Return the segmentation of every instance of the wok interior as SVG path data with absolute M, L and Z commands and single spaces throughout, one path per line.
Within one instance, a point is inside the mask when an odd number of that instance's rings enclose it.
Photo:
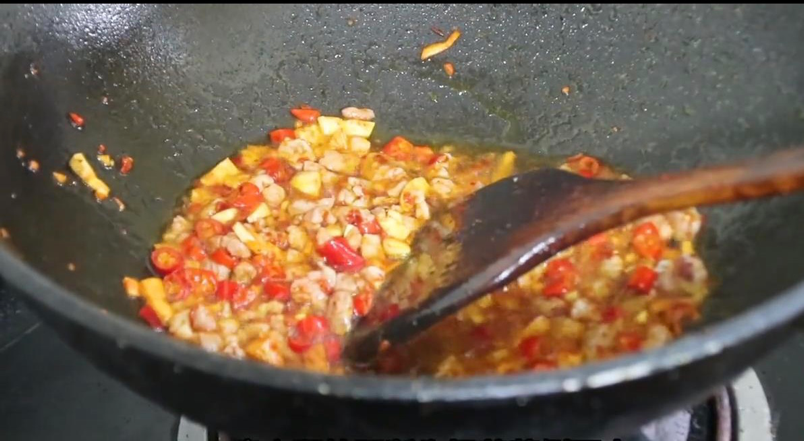
M 755 155 L 801 142 L 804 137 L 803 47 L 790 43 L 804 39 L 796 24 L 803 12 L 783 6 L 427 6 L 163 6 L 84 5 L 80 6 L 4 6 L 0 12 L 16 26 L 0 30 L 2 45 L 0 100 L 5 111 L 0 121 L 0 225 L 9 230 L 14 251 L 41 272 L 103 309 L 138 322 L 138 304 L 124 296 L 120 281 L 123 276 L 144 277 L 149 247 L 170 217 L 177 200 L 200 174 L 250 141 L 262 141 L 268 130 L 293 123 L 286 109 L 305 102 L 331 114 L 350 104 L 376 110 L 378 139 L 399 133 L 421 142 L 449 141 L 512 148 L 535 154 L 568 155 L 583 151 L 600 157 L 634 175 L 663 172 Z M 702 210 L 709 216 L 701 244 L 707 265 L 720 284 L 707 304 L 704 325 L 741 313 L 796 283 L 803 275 L 804 205 L 800 195 Z M 128 208 L 119 213 L 111 200 L 99 205 L 84 186 L 58 188 L 50 173 L 65 169 L 70 154 L 82 151 L 92 160 L 98 144 L 105 144 L 112 155 L 129 154 L 135 158 L 134 171 L 127 177 L 94 166 Z M 452 81 L 442 72 L 441 61 L 420 62 L 419 48 L 439 38 L 428 30 L 432 26 L 461 28 L 464 36 L 448 54 L 458 73 Z M 17 147 L 42 164 L 38 174 L 29 173 L 15 156 Z M 77 131 L 67 122 L 66 112 L 79 112 L 86 120 L 85 130 Z M 776 26 L 765 26 L 768 16 L 775 16 Z

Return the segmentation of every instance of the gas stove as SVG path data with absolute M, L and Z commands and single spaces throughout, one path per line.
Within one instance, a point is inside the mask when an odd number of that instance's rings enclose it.
M 774 441 L 769 402 L 761 383 L 754 370 L 750 369 L 729 386 L 722 389 L 705 402 L 691 408 L 674 413 L 644 426 L 638 433 L 615 439 L 624 441 Z M 248 441 L 232 437 L 222 432 L 211 430 L 182 416 L 178 425 L 177 441 Z
M 47 440 L 118 441 L 240 441 L 182 417 L 174 415 L 141 398 L 94 368 L 79 355 L 67 347 L 18 300 L 0 291 L 0 432 L 0 440 L 9 441 L 37 439 Z M 665 417 L 645 426 L 637 434 L 623 434 L 620 441 L 799 441 L 804 430 L 804 421 L 795 409 L 804 405 L 804 386 L 800 381 L 800 367 L 804 362 L 804 334 L 799 334 L 745 373 L 730 385 L 698 405 Z

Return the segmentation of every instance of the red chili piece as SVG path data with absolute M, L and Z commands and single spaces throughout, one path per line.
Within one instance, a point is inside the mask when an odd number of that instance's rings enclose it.
M 155 268 L 160 274 L 165 275 L 172 273 L 180 267 L 183 262 L 183 258 L 180 252 L 174 248 L 166 247 L 161 247 L 154 250 L 151 254 L 151 260 Z
M 291 349 L 298 353 L 304 352 L 314 344 L 316 339 L 326 333 L 329 327 L 327 320 L 323 317 L 314 315 L 310 315 L 298 322 L 291 332 L 288 338 L 288 344 Z
M 635 228 L 632 240 L 632 244 L 637 253 L 644 257 L 658 259 L 661 255 L 664 249 L 664 245 L 659 232 L 657 228 L 653 222 L 645 222 Z
M 235 294 L 242 288 L 235 281 L 228 280 L 218 282 L 216 293 L 216 297 L 220 300 L 227 301 L 231 301 L 235 296 Z
M 318 251 L 325 259 L 328 265 L 337 271 L 342 272 L 357 272 L 365 266 L 365 262 L 364 258 L 350 247 L 346 239 L 342 237 L 338 237 L 330 240 L 321 247 Z
M 219 248 L 212 253 L 210 257 L 213 261 L 230 269 L 234 268 L 237 264 L 237 259 L 233 258 L 224 248 Z
M 296 118 L 303 122 L 308 123 L 312 123 L 316 122 L 317 118 L 321 116 L 321 112 L 319 110 L 310 108 L 295 108 L 290 110 L 291 114 Z
M 566 258 L 552 259 L 548 264 L 545 273 L 545 287 L 543 291 L 544 296 L 555 297 L 562 296 L 574 289 L 576 281 L 576 271 L 575 267 L 569 259 Z
M 270 139 L 273 144 L 279 144 L 286 139 L 294 139 L 296 138 L 294 129 L 277 129 L 272 131 L 271 131 L 269 135 Z
M 121 157 L 121 165 L 120 170 L 121 174 L 125 175 L 127 174 L 133 169 L 134 161 L 132 157 L 127 155 L 125 155 Z
M 223 234 L 225 228 L 223 224 L 213 219 L 200 219 L 196 224 L 194 228 L 197 235 L 201 240 L 207 240 L 215 236 Z
M 84 118 L 80 115 L 76 113 L 72 112 L 71 111 L 68 115 L 71 125 L 75 128 L 79 130 L 83 129 L 85 122 Z
M 270 281 L 266 281 L 263 286 L 264 291 L 267 297 L 272 300 L 283 301 L 289 300 L 291 295 L 290 288 L 286 283 Z
M 657 273 L 652 269 L 643 265 L 637 267 L 628 282 L 628 287 L 633 289 L 641 293 L 646 294 L 650 292 L 657 278 Z
M 139 312 L 139 316 L 144 320 L 154 329 L 160 331 L 164 331 L 164 325 L 161 321 L 156 313 L 150 305 L 146 305 L 141 308 Z

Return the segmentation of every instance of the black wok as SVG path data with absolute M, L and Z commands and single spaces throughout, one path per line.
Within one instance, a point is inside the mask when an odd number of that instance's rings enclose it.
M 136 316 L 137 304 L 124 295 L 119 281 L 124 275 L 145 276 L 148 250 L 192 179 L 249 141 L 262 140 L 268 130 L 292 122 L 286 109 L 305 102 L 332 113 L 349 104 L 374 108 L 378 116 L 378 140 L 400 133 L 431 142 L 441 139 L 565 155 L 583 151 L 605 158 L 634 174 L 676 170 L 788 147 L 804 141 L 804 11 L 800 6 L 529 6 L 388 5 L 358 6 L 123 6 L 119 5 L 5 6 L 0 7 L 0 142 L 0 224 L 12 235 L 0 252 L 0 272 L 69 343 L 105 371 L 149 399 L 210 426 L 251 435 L 422 437 L 604 436 L 625 432 L 655 417 L 705 397 L 714 388 L 729 381 L 781 341 L 804 309 L 804 200 L 797 196 L 709 209 L 702 247 L 710 269 L 721 281 L 700 324 L 680 340 L 662 349 L 566 371 L 449 381 L 361 376 L 336 377 L 281 369 L 212 355 L 149 330 Z M 137 162 L 130 176 L 100 172 L 128 208 L 120 213 L 112 202 L 96 203 L 86 187 L 56 187 L 50 172 L 65 169 L 70 154 L 80 151 L 91 156 L 102 142 L 115 154 L 131 154 Z M 429 27 L 460 27 L 464 34 L 455 47 L 435 62 L 418 61 L 420 47 L 437 39 Z M 40 171 L 32 174 L 15 155 L 18 147 L 40 163 Z M 87 121 L 83 131 L 72 128 L 66 113 L 79 112 Z M 449 81 L 440 64 L 449 59 L 458 73 Z

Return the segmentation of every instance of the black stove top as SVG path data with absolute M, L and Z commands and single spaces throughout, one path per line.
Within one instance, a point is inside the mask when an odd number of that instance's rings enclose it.
M 139 397 L 94 368 L 79 355 L 67 347 L 20 302 L 0 289 L 0 427 L 0 440 L 9 441 L 26 440 L 143 441 L 175 441 L 179 435 L 180 418 Z M 804 430 L 804 420 L 795 409 L 804 405 L 804 384 L 800 382 L 801 368 L 804 364 L 804 334 L 797 334 L 788 342 L 756 365 L 754 369 L 770 402 L 774 441 L 799 441 Z M 712 399 L 694 408 L 687 417 L 690 422 L 686 441 L 746 441 L 736 433 L 732 439 L 717 439 L 717 401 Z M 641 435 L 626 437 L 622 441 L 663 441 L 670 435 L 655 435 L 667 429 L 667 424 L 654 429 L 654 438 Z M 211 430 L 205 440 L 215 439 Z

